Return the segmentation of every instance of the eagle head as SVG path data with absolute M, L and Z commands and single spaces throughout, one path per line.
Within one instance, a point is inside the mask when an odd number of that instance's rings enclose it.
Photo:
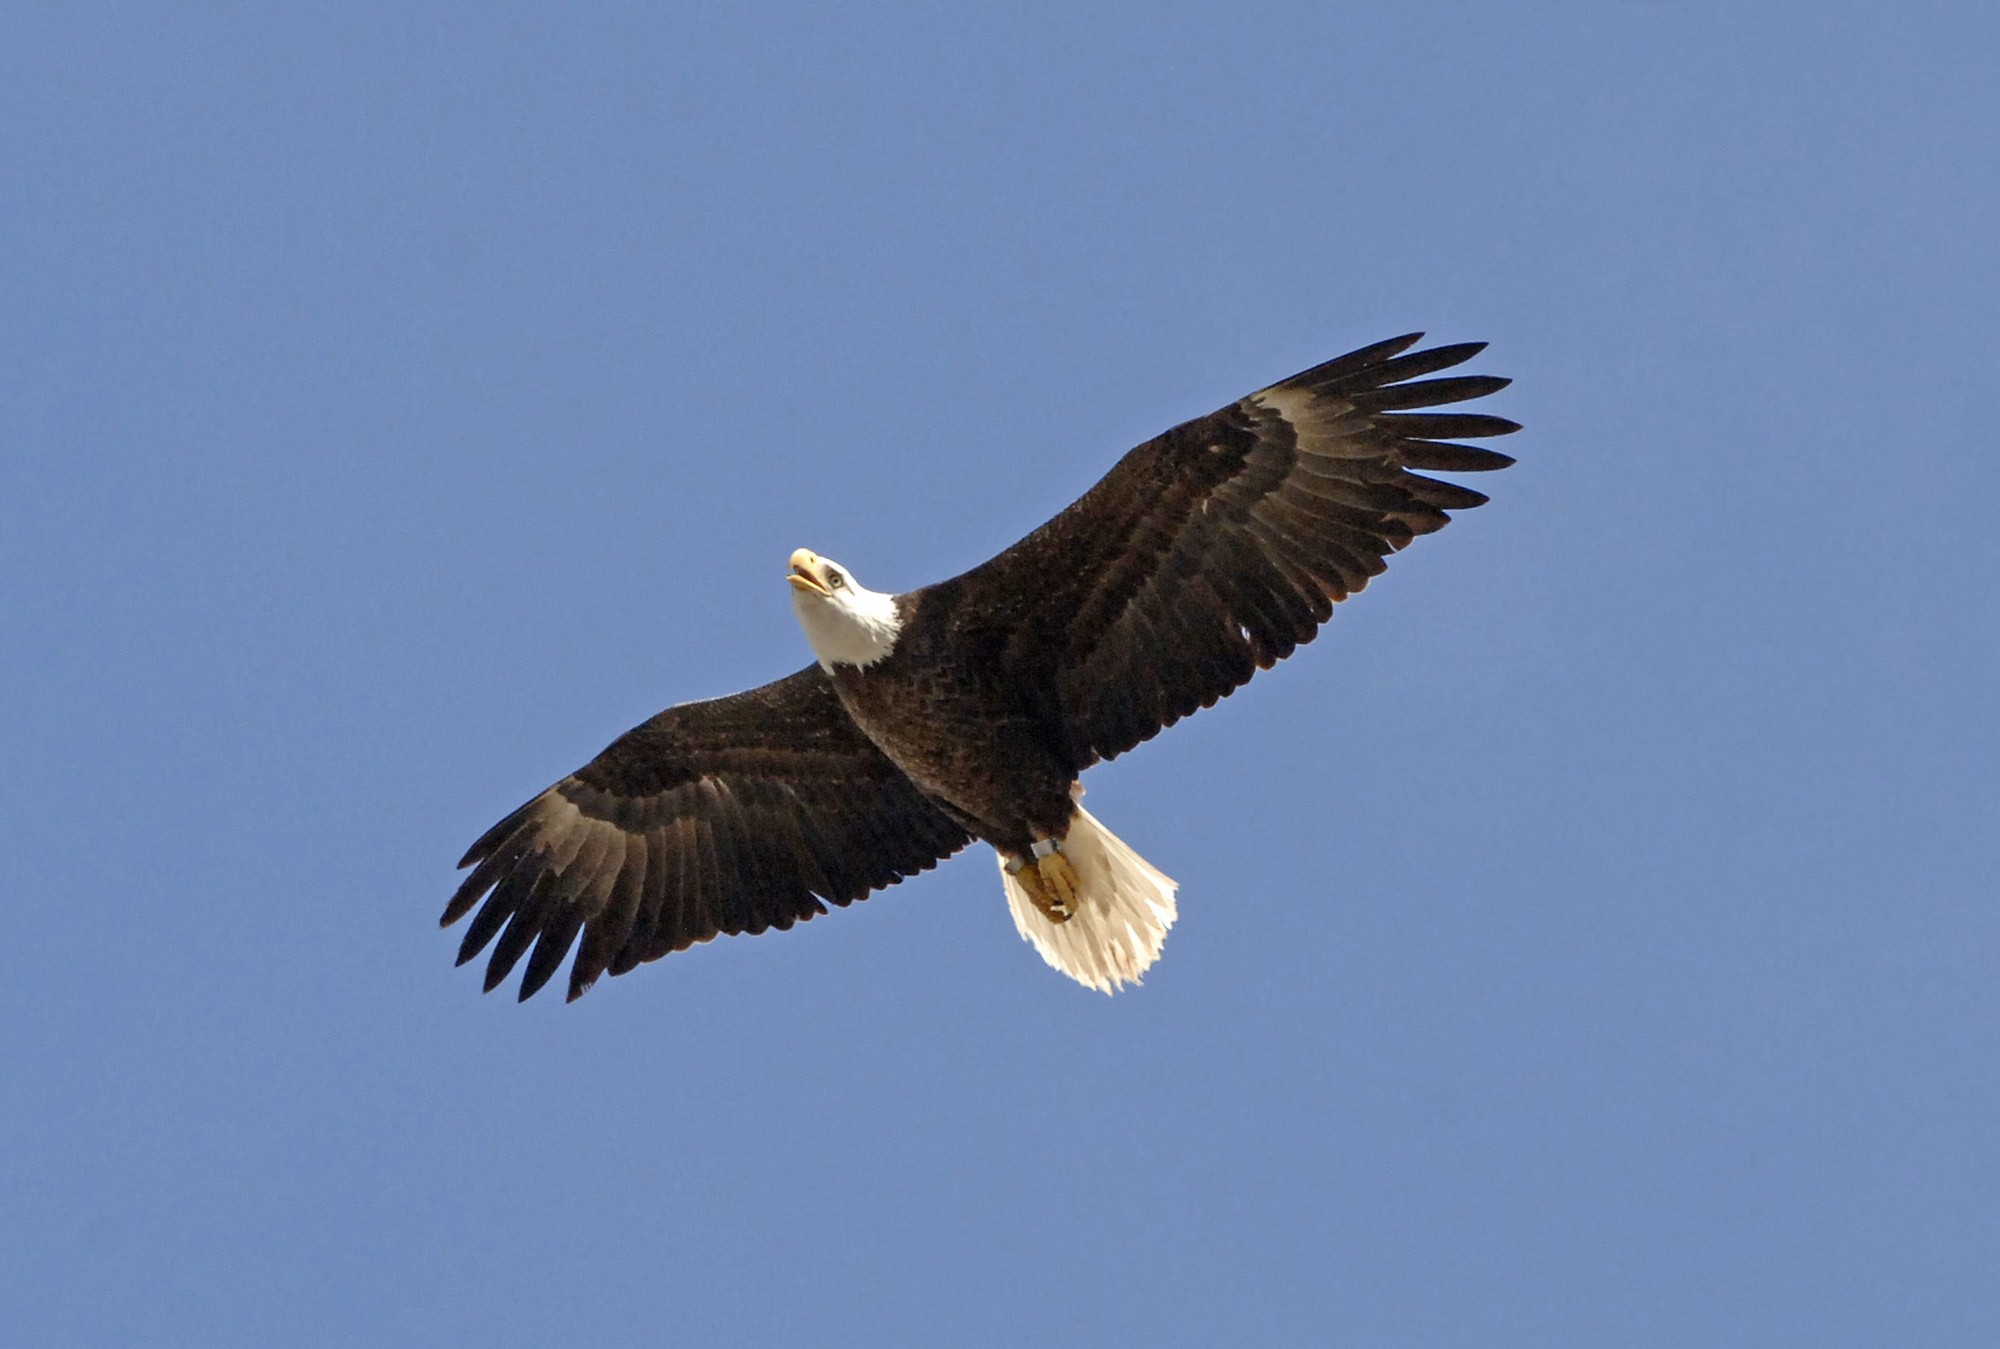
M 794 611 L 819 664 L 830 671 L 836 663 L 865 667 L 886 656 L 893 650 L 902 622 L 894 595 L 871 591 L 859 584 L 847 569 L 802 547 L 792 554 L 787 579 L 791 587 Z

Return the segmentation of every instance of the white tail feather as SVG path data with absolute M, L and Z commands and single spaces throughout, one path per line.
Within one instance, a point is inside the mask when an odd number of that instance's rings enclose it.
M 1051 966 L 1086 986 L 1110 995 L 1126 983 L 1136 983 L 1158 957 L 1177 914 L 1175 896 L 1178 885 L 1137 854 L 1078 805 L 1062 847 L 1079 880 L 1078 911 L 1063 924 L 1052 923 L 1035 906 L 1017 879 L 1001 868 L 1003 885 L 1017 929 Z

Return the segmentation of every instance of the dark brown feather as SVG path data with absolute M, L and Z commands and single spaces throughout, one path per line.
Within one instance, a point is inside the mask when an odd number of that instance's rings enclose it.
M 1484 471 L 1512 463 L 1506 455 L 1440 440 L 1504 435 L 1519 427 L 1491 415 L 1412 411 L 1491 395 L 1507 381 L 1482 375 L 1419 379 L 1470 360 L 1484 344 L 1468 343 L 1411 351 L 1422 335 L 1413 333 L 1338 357 L 1137 447 L 1073 505 L 994 560 L 914 597 L 957 613 L 1006 605 L 1011 621 L 998 661 L 1025 706 L 1052 710 L 1050 733 L 1075 771 L 1129 749 L 1192 710 L 1210 704 L 1314 636 L 1336 603 L 1384 569 L 1386 556 L 1486 498 L 1470 489 L 1421 477 L 1409 471 Z
M 819 666 L 783 680 L 730 698 L 676 706 L 620 737 L 598 757 L 489 829 L 461 863 L 474 869 L 444 910 L 448 926 L 484 900 L 460 945 L 460 964 L 495 942 L 483 983 L 494 988 L 527 956 L 519 997 L 530 997 L 552 977 L 574 945 L 569 997 L 580 996 L 597 978 L 720 935 L 784 928 L 929 868 L 969 839 L 853 725 Z
M 1453 472 L 1491 471 L 1510 467 L 1515 461 L 1512 457 L 1489 449 L 1421 439 L 1407 439 L 1400 444 L 1401 456 L 1407 467 L 1414 469 Z
M 1402 355 L 1363 366 L 1354 375 L 1331 381 L 1312 378 L 1314 371 L 1295 377 L 1292 382 L 1302 383 L 1326 393 L 1343 395 L 1360 390 L 1374 389 L 1410 380 L 1461 364 L 1483 352 L 1488 344 L 1483 341 L 1444 345 Z
M 1443 379 L 1412 382 L 1348 395 L 1355 406 L 1373 412 L 1444 405 L 1487 396 L 1507 387 L 1512 382 L 1506 378 L 1490 376 L 1461 376 Z

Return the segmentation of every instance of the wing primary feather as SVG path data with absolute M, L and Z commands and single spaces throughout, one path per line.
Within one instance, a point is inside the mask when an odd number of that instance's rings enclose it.
M 522 825 L 533 810 L 543 801 L 547 793 L 542 793 L 521 805 L 482 834 L 468 849 L 457 864 L 458 869 L 463 869 L 486 857 L 508 839 Z
M 1346 395 L 1355 406 L 1374 412 L 1445 405 L 1484 397 L 1507 387 L 1512 381 L 1504 377 L 1475 375 L 1409 382 Z
M 1288 483 L 1287 498 L 1306 511 L 1331 518 L 1353 519 L 1353 516 L 1339 516 L 1328 507 L 1337 507 L 1364 514 L 1370 521 L 1407 510 L 1419 504 L 1403 482 L 1379 483 L 1358 481 L 1354 477 L 1303 470 Z
M 1491 499 L 1477 490 L 1413 474 L 1409 476 L 1413 493 L 1428 504 L 1442 510 L 1467 510 L 1486 504 Z
M 1521 429 L 1519 424 L 1508 419 L 1484 414 L 1452 413 L 1388 413 L 1374 419 L 1378 427 L 1402 439 L 1448 440 L 1460 438 L 1475 439 L 1510 434 Z
M 522 868 L 508 875 L 497 885 L 469 926 L 462 939 L 455 963 L 462 966 L 476 957 L 514 914 L 540 874 L 540 870 L 531 857 Z
M 1318 386 L 1332 393 L 1345 393 L 1351 390 L 1375 387 L 1413 379 L 1461 364 L 1485 350 L 1488 344 L 1484 342 L 1468 342 L 1439 346 L 1378 361 L 1329 386 L 1323 383 Z
M 1284 385 L 1321 385 L 1340 380 L 1359 371 L 1366 370 L 1402 353 L 1423 339 L 1424 333 L 1416 332 L 1385 340 L 1356 350 L 1318 365 L 1280 382 Z
M 1477 472 L 1504 469 L 1517 461 L 1511 456 L 1489 449 L 1430 440 L 1415 439 L 1402 441 L 1399 447 L 1399 457 L 1405 466 L 1412 469 L 1453 472 Z
M 540 931 L 547 906 L 552 873 L 544 870 L 537 878 L 532 888 L 512 915 L 490 954 L 482 990 L 489 993 L 504 980 Z
M 543 927 L 524 971 L 516 1000 L 524 1002 L 547 984 L 569 951 L 584 923 L 583 913 L 572 905 L 564 908 L 554 921 Z
M 440 927 L 448 928 L 458 921 L 513 868 L 519 864 L 526 848 L 511 848 L 486 856 L 463 881 L 448 902 L 440 918 Z

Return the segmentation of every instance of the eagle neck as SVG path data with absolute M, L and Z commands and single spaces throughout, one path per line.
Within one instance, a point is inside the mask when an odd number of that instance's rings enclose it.
M 803 592 L 794 595 L 794 611 L 819 664 L 831 674 L 836 665 L 866 668 L 892 654 L 902 629 L 903 618 L 895 596 L 850 585 L 831 600 Z

